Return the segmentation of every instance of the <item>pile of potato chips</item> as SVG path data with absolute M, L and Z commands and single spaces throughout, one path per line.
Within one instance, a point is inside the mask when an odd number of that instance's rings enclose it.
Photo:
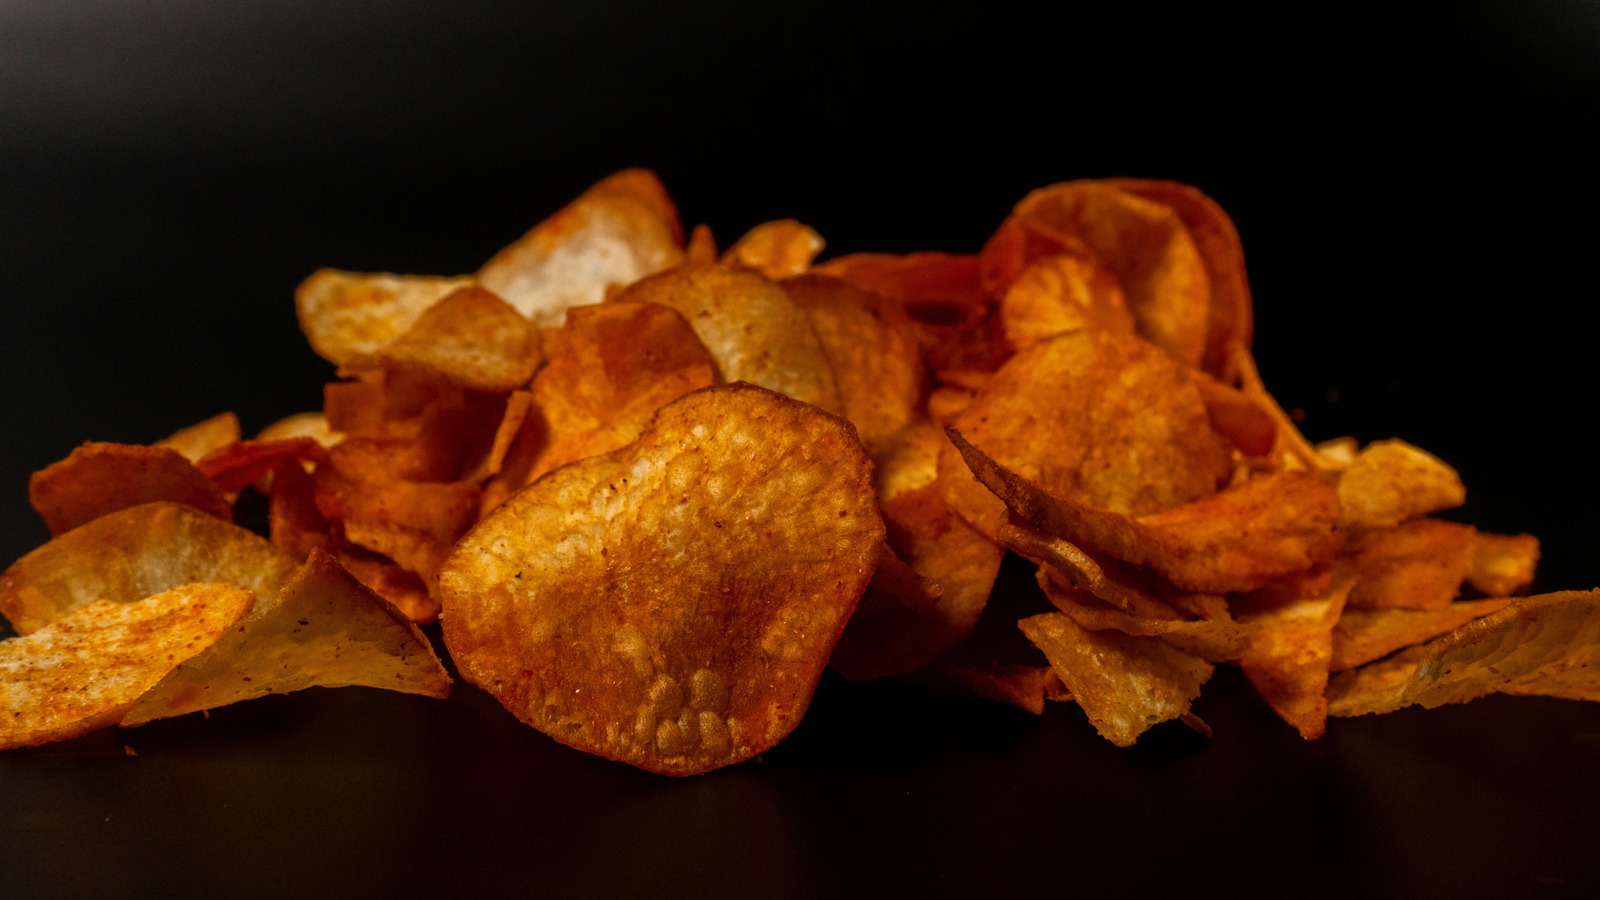
M 313 350 L 339 367 L 318 411 L 289 417 L 248 440 L 228 413 L 147 447 L 90 442 L 32 477 L 29 497 L 56 537 L 0 575 L 0 609 L 22 636 L 0 645 L 0 747 L 26 746 L 316 685 L 368 685 L 443 697 L 450 681 L 417 624 L 438 620 L 459 673 L 557 741 L 656 772 L 691 775 L 749 758 L 776 744 L 799 723 L 825 665 L 852 679 L 904 676 L 1042 712 L 1047 700 L 1076 702 L 1102 736 L 1122 746 L 1167 719 L 1210 733 L 1190 707 L 1218 663 L 1239 666 L 1273 710 L 1308 739 L 1322 734 L 1327 717 L 1461 701 L 1494 691 L 1595 699 L 1600 593 L 1511 596 L 1532 581 L 1539 543 L 1434 517 L 1464 500 L 1462 481 L 1446 463 L 1400 440 L 1308 442 L 1262 384 L 1251 356 L 1252 302 L 1236 230 L 1215 202 L 1181 183 L 1128 179 L 1068 182 L 1029 193 L 978 253 L 850 254 L 817 264 L 823 238 L 792 219 L 763 224 L 720 252 L 704 225 L 685 236 L 672 201 L 653 173 L 631 169 L 604 180 L 465 277 L 315 272 L 297 290 L 297 312 Z M 1056 610 L 1015 623 L 1047 660 L 990 660 L 964 653 L 1008 550 L 1037 565 L 1039 585 Z M 269 498 L 270 541 L 232 524 L 234 501 L 246 490 Z

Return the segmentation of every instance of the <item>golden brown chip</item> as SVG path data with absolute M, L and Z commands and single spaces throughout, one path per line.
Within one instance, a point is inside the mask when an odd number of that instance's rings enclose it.
M 1324 693 L 1328 682 L 1333 649 L 1333 632 L 1355 579 L 1353 574 L 1340 570 L 1322 595 L 1266 603 L 1258 598 L 1240 603 L 1239 620 L 1256 628 L 1252 641 L 1240 659 L 1241 668 L 1268 705 L 1307 740 L 1319 738 L 1325 730 L 1328 708 Z
M 1088 631 L 1063 613 L 1044 613 L 1017 622 L 1029 639 L 1044 652 L 1052 667 L 1101 736 L 1122 747 L 1134 745 L 1138 737 L 1155 724 L 1184 716 L 1212 673 L 1214 666 L 1159 639 L 1133 636 L 1114 631 Z
M 1391 528 L 1368 529 L 1354 534 L 1341 549 L 1341 557 L 1359 573 L 1359 579 L 1346 604 L 1352 609 L 1428 609 L 1445 607 L 1455 598 L 1471 566 L 1476 542 L 1476 531 L 1470 526 L 1421 516 Z
M 1514 599 L 1509 606 L 1460 627 L 1392 661 L 1385 661 L 1349 671 L 1329 686 L 1331 713 L 1346 716 L 1387 712 L 1417 703 L 1428 708 L 1469 701 L 1493 692 L 1600 701 L 1600 590 L 1559 592 Z
M 839 388 L 843 413 L 856 427 L 864 446 L 875 460 L 887 451 L 895 436 L 912 422 L 922 404 L 926 383 L 915 327 L 898 302 L 828 275 L 810 274 L 784 280 L 782 287 L 799 306 L 815 330 Z
M 1372 442 L 1362 449 L 1339 478 L 1340 525 L 1348 529 L 1394 526 L 1407 519 L 1459 506 L 1465 499 L 1465 490 L 1459 475 L 1448 465 L 1425 451 L 1397 439 Z
M 311 438 L 326 448 L 338 443 L 345 436 L 340 432 L 335 431 L 329 426 L 326 416 L 320 411 L 293 414 L 276 421 L 266 427 L 256 436 L 256 440 L 264 442 L 306 437 Z
M 1536 564 L 1540 556 L 1539 540 L 1530 534 L 1502 535 L 1477 532 L 1474 536 L 1472 560 L 1466 577 L 1472 586 L 1490 596 L 1507 596 L 1526 586 L 1533 581 Z
M 561 468 L 538 480 L 491 513 L 460 542 L 441 575 L 444 635 L 463 677 L 494 694 L 513 714 L 566 744 L 654 771 L 685 776 L 746 759 L 776 743 L 797 725 L 839 633 L 871 575 L 884 535 L 871 483 L 871 466 L 847 422 L 758 387 L 731 385 L 700 390 L 665 406 L 635 444 Z
M 471 278 L 357 273 L 322 268 L 307 278 L 296 290 L 295 302 L 301 328 L 316 353 L 339 366 L 359 356 L 375 353 L 401 336 L 429 308 L 450 293 L 474 283 Z
M 328 555 L 315 550 L 271 603 L 258 604 L 252 613 L 229 628 L 221 638 L 170 672 L 134 703 L 119 723 L 130 726 L 273 694 L 287 693 L 311 687 L 365 686 L 441 698 L 447 696 L 450 679 L 426 638 L 403 613 L 361 584 Z
M 659 179 L 649 171 L 634 168 L 607 177 L 497 254 L 478 272 L 478 280 L 540 327 L 560 326 L 569 307 L 603 302 L 608 285 L 626 285 L 682 262 L 682 231 L 674 204 Z
M 1234 447 L 1247 456 L 1266 456 L 1273 451 L 1279 438 L 1277 423 L 1269 412 L 1262 408 L 1243 391 L 1230 387 L 1199 370 L 1191 370 L 1191 375 L 1204 403 L 1210 424 L 1217 433 L 1227 438 Z
M 776 391 L 840 415 L 844 410 L 834 375 L 821 344 L 806 315 L 781 287 L 752 270 L 720 266 L 682 266 L 636 282 L 618 295 L 617 301 L 660 304 L 679 311 L 716 362 L 718 376 L 725 382 L 743 381 Z
M 723 253 L 722 262 L 753 268 L 774 281 L 804 273 L 824 247 L 824 240 L 815 230 L 793 219 L 784 219 L 756 225 Z
M 1253 638 L 1254 627 L 1225 617 L 1210 619 L 1188 619 L 1171 606 L 1158 615 L 1135 615 L 1111 605 L 1087 591 L 1060 582 L 1048 569 L 1042 568 L 1038 578 L 1039 584 L 1054 606 L 1083 628 L 1093 631 L 1113 630 L 1129 635 L 1157 637 L 1178 648 L 1209 662 L 1223 662 L 1239 659 Z
M 1335 628 L 1331 672 L 1338 672 L 1368 663 L 1408 646 L 1428 640 L 1508 605 L 1512 599 L 1503 597 L 1451 603 L 1442 607 L 1421 609 L 1391 608 L 1368 610 L 1345 608 Z
M 1193 501 L 1213 493 L 1232 473 L 1232 457 L 1226 441 L 1211 430 L 1199 392 L 1183 369 L 1145 341 L 1105 331 L 1091 330 L 1058 335 L 1018 353 L 992 377 L 957 419 L 954 427 L 988 456 L 1053 494 L 1100 509 L 1138 515 Z M 955 447 L 948 447 L 940 458 L 941 479 L 951 506 L 982 532 L 993 535 L 1004 513 L 1004 505 L 970 476 Z
M 1253 331 L 1253 312 L 1241 241 L 1230 218 L 1219 204 L 1194 187 L 1179 182 L 1150 179 L 1115 178 L 1106 180 L 1110 185 L 1137 196 L 1163 204 L 1175 212 L 1187 228 L 1204 263 L 1210 287 L 1209 295 L 1207 337 L 1200 368 L 1230 383 L 1238 373 L 1228 348 L 1233 343 L 1249 347 Z
M 131 602 L 100 600 L 77 608 L 25 636 L 0 642 L 0 750 L 72 738 L 118 722 L 138 698 L 184 661 L 208 647 L 252 610 L 252 592 L 226 584 L 192 583 Z
M 1031 230 L 1081 240 L 1119 281 L 1140 334 L 1184 363 L 1199 368 L 1205 354 L 1209 325 L 1210 286 L 1205 264 L 1185 223 L 1169 206 L 1137 196 L 1104 181 L 1073 181 L 1034 190 L 1015 206 L 1013 214 Z
M 526 384 L 532 377 L 541 357 L 540 331 L 505 301 L 482 287 L 471 285 L 457 289 L 427 309 L 404 333 L 372 354 L 349 358 L 343 365 L 348 370 L 360 370 L 385 365 L 403 365 L 429 372 L 459 387 L 490 393 L 508 393 Z
M 240 425 L 237 415 L 232 412 L 225 412 L 211 418 L 179 430 L 168 437 L 156 442 L 153 446 L 174 449 L 191 462 L 196 462 L 212 451 L 241 439 Z
M 31 633 L 62 614 L 100 599 L 123 603 L 132 602 L 193 582 L 224 582 L 253 591 L 259 600 L 270 602 L 299 562 L 254 533 L 181 504 L 150 503 L 109 514 L 54 539 L 21 558 L 0 575 L 0 610 L 20 634 Z
M 1088 327 L 1104 328 L 1130 334 L 1136 330 L 1120 286 L 1114 276 L 1091 261 L 1068 255 L 1045 256 L 1023 270 L 1005 293 L 1000 309 L 1006 337 L 1015 348 L 1020 349 L 1056 334 Z
M 702 223 L 693 227 L 687 242 L 684 253 L 684 262 L 695 265 L 716 263 L 718 259 L 718 254 L 715 239 L 709 227 Z
M 112 512 L 150 502 L 166 501 L 185 504 L 215 517 L 232 522 L 232 505 L 222 490 L 177 451 L 168 448 L 98 442 L 87 442 L 59 461 L 33 474 L 29 482 L 29 502 L 56 536 Z
M 196 463 L 196 467 L 224 492 L 235 492 L 256 481 L 286 460 L 296 460 L 313 465 L 327 459 L 327 450 L 313 438 L 303 437 L 276 441 L 236 441 L 209 453 Z

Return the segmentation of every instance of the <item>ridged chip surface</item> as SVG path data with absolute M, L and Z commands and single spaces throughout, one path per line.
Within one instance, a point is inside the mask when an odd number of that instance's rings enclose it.
M 797 725 L 828 657 L 871 574 L 885 532 L 876 507 L 870 463 L 847 422 L 753 385 L 734 384 L 695 392 L 663 408 L 637 443 L 558 469 L 516 494 L 464 538 L 441 572 L 444 636 L 463 677 L 489 691 L 518 717 L 568 745 L 660 773 L 688 775 L 744 760 L 774 745 Z

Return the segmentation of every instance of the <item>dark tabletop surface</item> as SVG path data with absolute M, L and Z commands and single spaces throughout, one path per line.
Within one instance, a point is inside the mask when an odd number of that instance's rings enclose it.
M 764 219 L 798 217 L 826 236 L 830 251 L 974 250 L 1027 190 L 1069 178 L 1127 175 L 1187 180 L 1222 202 L 1242 232 L 1256 303 L 1258 357 L 1265 379 L 1312 437 L 1406 438 L 1457 466 L 1469 492 L 1455 518 L 1492 531 L 1537 533 L 1545 551 L 1536 591 L 1600 585 L 1593 415 L 1600 95 L 1600 3 L 1570 2 L 1213 10 L 940 3 L 678 4 L 121 3 L 0 4 L 0 557 L 8 564 L 48 536 L 26 504 L 26 477 L 87 439 L 145 443 L 228 408 L 251 430 L 317 404 L 332 369 L 308 350 L 294 322 L 292 288 L 313 269 L 466 272 L 594 181 L 628 165 L 657 170 L 689 223 L 706 222 L 725 243 Z M 1219 893 L 1247 896 L 1593 896 L 1600 887 L 1600 704 L 1500 696 L 1457 707 L 1332 722 L 1325 738 L 1303 742 L 1226 669 L 1196 704 L 1214 739 L 1162 725 L 1126 751 L 1100 740 L 1070 704 L 1035 717 L 1006 708 L 937 698 L 908 685 L 824 679 L 799 730 L 759 760 L 693 779 L 665 779 L 572 751 L 519 724 L 484 693 L 461 683 L 446 702 L 356 689 L 317 690 L 0 756 L 0 896 L 938 896 Z M 998 588 L 1006 603 L 1028 604 L 1027 573 L 1012 565 Z

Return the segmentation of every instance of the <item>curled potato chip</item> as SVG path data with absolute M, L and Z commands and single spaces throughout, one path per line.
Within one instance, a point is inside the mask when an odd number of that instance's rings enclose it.
M 1438 608 L 1419 608 L 1353 609 L 1347 604 L 1335 628 L 1330 671 L 1338 672 L 1368 663 L 1401 649 L 1436 637 L 1475 619 L 1496 611 L 1509 604 L 1512 599 L 1503 597 L 1452 603 Z
M 184 661 L 206 649 L 250 612 L 254 598 L 251 591 L 220 583 L 191 583 L 128 603 L 100 600 L 78 607 L 27 635 L 0 642 L 0 750 L 72 738 L 118 722 L 138 698 Z
M 425 636 L 405 615 L 360 583 L 327 554 L 315 550 L 270 603 L 259 604 L 250 615 L 236 622 L 217 640 L 167 674 L 138 699 L 119 721 L 125 727 L 264 696 L 315 687 L 365 686 L 442 698 L 447 696 L 450 679 Z
M 637 281 L 618 294 L 617 301 L 660 304 L 679 311 L 716 362 L 718 375 L 724 382 L 747 381 L 838 414 L 844 412 L 839 391 L 825 352 L 805 314 L 783 289 L 753 270 L 721 266 L 683 266 Z
M 1052 667 L 1100 735 L 1121 747 L 1133 746 L 1139 736 L 1157 723 L 1183 717 L 1215 668 L 1200 658 L 1155 638 L 1134 636 L 1115 631 L 1092 631 L 1079 627 L 1070 617 L 1061 613 L 1045 613 L 1020 620 L 1017 625 L 1048 658 Z
M 875 460 L 880 457 L 897 434 L 910 425 L 920 409 L 925 389 L 925 376 L 915 327 L 898 302 L 831 276 L 810 273 L 783 281 L 781 286 L 800 307 L 815 330 L 839 388 L 843 413 L 856 427 L 864 446 Z
M 166 501 L 184 504 L 231 523 L 232 505 L 221 489 L 174 449 L 89 441 L 59 461 L 33 474 L 29 482 L 29 502 L 56 536 L 110 513 L 149 502 Z
M 1185 364 L 1199 368 L 1205 354 L 1209 325 L 1210 285 L 1204 261 L 1181 217 L 1168 206 L 1130 193 L 1106 181 L 1073 181 L 1033 190 L 1014 207 L 1014 215 L 1028 229 L 1082 241 L 1119 281 L 1140 334 Z
M 1181 367 L 1143 340 L 1106 331 L 1090 330 L 1058 335 L 1019 352 L 989 380 L 957 418 L 954 427 L 985 454 L 1054 495 L 1118 513 L 1142 514 L 1192 501 L 1213 493 L 1232 473 L 1232 459 L 1227 443 L 1210 428 L 1200 394 Z M 947 502 L 979 530 L 992 536 L 1004 514 L 1004 504 L 970 476 L 954 445 L 941 454 L 940 472 Z
M 318 411 L 292 414 L 269 424 L 256 436 L 256 440 L 264 442 L 306 437 L 311 438 L 326 448 L 332 446 L 343 439 L 343 434 L 331 428 L 324 413 Z
M 298 460 L 313 464 L 327 459 L 326 449 L 313 438 L 303 437 L 274 441 L 236 441 L 207 454 L 195 466 L 224 492 L 235 492 L 256 481 L 286 460 Z
M 1101 600 L 1087 591 L 1063 584 L 1046 568 L 1041 568 L 1037 581 L 1054 606 L 1081 627 L 1093 631 L 1112 630 L 1135 636 L 1157 637 L 1182 650 L 1209 662 L 1221 662 L 1239 659 L 1253 638 L 1254 628 L 1225 616 L 1212 619 L 1188 619 L 1171 606 L 1160 615 L 1134 615 Z
M 560 326 L 569 307 L 603 302 L 609 284 L 625 285 L 682 262 L 682 231 L 675 207 L 659 179 L 649 171 L 632 168 L 607 177 L 493 257 L 478 273 L 478 281 L 511 304 L 517 311 L 541 327 Z
M 1249 347 L 1253 332 L 1253 310 L 1241 241 L 1231 219 L 1218 203 L 1193 186 L 1169 180 L 1116 178 L 1107 180 L 1113 187 L 1172 208 L 1187 228 L 1203 261 L 1209 284 L 1207 336 L 1200 368 L 1229 383 L 1237 374 L 1235 363 L 1229 352 L 1230 343 Z
M 1056 334 L 1088 327 L 1097 327 L 1132 334 L 1135 325 L 1120 286 L 1112 275 L 1091 261 L 1068 255 L 1046 256 L 1024 269 L 1006 292 L 1001 305 L 1002 318 L 1007 339 L 1019 349 Z
M 374 354 L 401 336 L 429 308 L 449 294 L 473 283 L 472 278 L 356 273 L 323 268 L 310 276 L 296 289 L 295 300 L 300 325 L 316 354 L 338 365 L 363 355 Z
M 232 412 L 225 412 L 211 418 L 179 430 L 168 437 L 156 442 L 153 446 L 174 449 L 191 462 L 196 462 L 212 451 L 241 439 L 240 424 L 237 415 Z
M 1465 487 L 1455 470 L 1429 453 L 1397 439 L 1372 442 L 1362 449 L 1339 478 L 1340 526 L 1349 529 L 1395 526 L 1407 519 L 1459 506 L 1465 499 Z
M 1471 622 L 1396 657 L 1343 673 L 1328 688 L 1331 715 L 1347 716 L 1387 712 L 1417 703 L 1428 708 L 1469 701 L 1491 693 L 1541 695 L 1593 701 L 1600 696 L 1600 590 L 1558 592 L 1515 599 L 1505 608 Z
M 21 558 L 0 575 L 0 610 L 20 634 L 31 633 L 64 613 L 101 599 L 122 603 L 136 601 L 191 582 L 225 582 L 254 592 L 259 601 L 270 602 L 299 562 L 254 533 L 181 504 L 160 502 L 137 506 L 103 516 L 56 538 Z
M 1241 601 L 1238 620 L 1254 627 L 1251 641 L 1239 661 L 1241 668 L 1269 706 L 1308 741 L 1324 734 L 1329 707 L 1323 693 L 1328 683 L 1333 650 L 1334 632 L 1355 579 L 1353 572 L 1339 571 L 1321 595 L 1277 601 L 1252 598 Z
M 784 219 L 756 225 L 723 254 L 722 261 L 726 264 L 736 264 L 757 270 L 770 279 L 778 280 L 803 273 L 824 247 L 824 240 L 815 230 L 793 219 Z
M 1476 543 L 1476 531 L 1470 526 L 1420 516 L 1390 528 L 1368 529 L 1352 535 L 1340 552 L 1345 561 L 1360 574 L 1347 605 L 1353 609 L 1440 608 L 1451 604 L 1471 567 Z
M 776 743 L 796 726 L 839 634 L 870 577 L 884 537 L 871 482 L 871 466 L 847 422 L 758 387 L 731 385 L 696 391 L 664 407 L 635 443 L 558 469 L 524 489 L 483 519 L 459 544 L 441 573 L 444 636 L 463 677 L 489 691 L 518 717 L 566 744 L 653 771 L 686 776 L 746 759 Z
M 374 353 L 348 359 L 343 367 L 354 370 L 397 364 L 424 370 L 460 387 L 490 393 L 508 393 L 528 383 L 541 360 L 540 331 L 501 298 L 480 286 L 470 285 L 455 290 L 424 311 L 404 333 Z

